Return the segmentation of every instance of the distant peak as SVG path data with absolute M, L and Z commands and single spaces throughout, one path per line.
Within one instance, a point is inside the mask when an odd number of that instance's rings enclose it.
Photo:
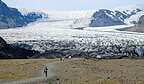
M 126 6 L 120 6 L 114 9 L 114 10 L 125 11 L 133 11 L 134 10 L 139 11 L 143 10 L 143 7 L 139 5 L 128 5 Z

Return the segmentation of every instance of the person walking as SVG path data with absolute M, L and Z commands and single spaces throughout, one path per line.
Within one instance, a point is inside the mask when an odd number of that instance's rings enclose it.
M 62 57 L 61 56 L 60 61 L 64 61 L 65 59 L 66 58 Z
M 49 76 L 48 75 L 48 67 L 45 67 L 44 70 L 45 77 Z

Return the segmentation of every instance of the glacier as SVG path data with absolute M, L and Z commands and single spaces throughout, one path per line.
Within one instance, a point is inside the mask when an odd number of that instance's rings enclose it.
M 95 57 L 100 55 L 104 57 L 112 56 L 115 57 L 115 56 L 120 58 L 122 56 L 138 56 L 138 55 L 135 50 L 139 47 L 144 45 L 144 33 L 131 32 L 123 31 L 119 31 L 116 29 L 125 27 L 134 26 L 131 24 L 127 25 L 123 25 L 106 27 L 102 28 L 103 27 L 99 27 L 93 28 L 96 30 L 93 30 L 87 26 L 85 26 L 81 29 L 79 25 L 73 27 L 74 21 L 75 23 L 78 19 L 78 23 L 75 24 L 79 24 L 80 20 L 86 19 L 89 20 L 89 19 L 93 13 L 93 12 L 87 13 L 89 12 L 73 12 L 73 15 L 70 11 L 70 13 L 66 12 L 52 12 L 49 16 L 50 20 L 45 21 L 41 22 L 35 22 L 32 24 L 25 27 L 18 28 L 14 29 L 1 29 L 0 32 L 0 36 L 4 38 L 9 44 L 11 44 L 22 47 L 22 48 L 34 50 L 41 52 L 41 54 L 35 57 L 43 56 L 47 57 L 48 56 L 65 56 L 69 55 L 76 56 L 86 56 Z M 67 14 L 68 15 L 70 16 L 68 18 Z M 85 20 L 84 23 L 85 25 Z

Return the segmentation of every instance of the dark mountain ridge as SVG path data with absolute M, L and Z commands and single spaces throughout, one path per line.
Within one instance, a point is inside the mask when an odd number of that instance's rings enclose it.
M 34 13 L 30 13 L 26 15 L 22 15 L 20 11 L 17 10 L 19 9 L 9 7 L 1 0 L 0 1 L 0 29 L 5 28 L 12 28 L 25 26 L 29 23 L 31 22 L 38 21 L 36 20 L 42 18 L 42 15 Z
M 34 56 L 34 55 L 40 53 L 38 52 L 33 50 L 29 50 L 15 46 L 8 44 L 7 43 L 4 39 L 0 37 L 0 59 L 26 59 L 31 57 Z

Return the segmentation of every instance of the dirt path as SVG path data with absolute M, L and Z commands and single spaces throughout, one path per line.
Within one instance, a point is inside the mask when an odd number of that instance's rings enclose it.
M 54 79 L 54 80 L 58 79 L 55 77 L 57 77 L 58 67 L 59 69 L 59 64 L 63 63 L 61 62 L 63 61 L 57 61 L 50 63 L 42 65 L 41 67 L 40 65 L 40 69 L 37 73 L 36 71 L 34 75 L 32 78 L 25 80 L 10 81 L 5 82 L 7 81 L 0 81 L 0 84 L 48 84 L 49 81 Z M 49 67 L 48 68 L 48 76 L 46 79 L 43 72 L 45 66 Z M 71 60 L 67 59 L 63 62 L 73 61 L 74 60 L 79 60 L 79 58 L 72 58 L 74 59 L 69 59 Z
M 58 62 L 54 62 L 46 64 L 43 66 L 42 67 L 40 71 L 32 78 L 30 79 L 17 81 L 7 82 L 0 83 L 1 84 L 48 84 L 48 79 L 50 79 L 56 76 L 55 71 L 55 69 L 58 63 L 60 63 L 60 61 L 56 61 Z M 43 70 L 46 65 L 48 68 L 48 76 L 46 79 L 44 76 Z

